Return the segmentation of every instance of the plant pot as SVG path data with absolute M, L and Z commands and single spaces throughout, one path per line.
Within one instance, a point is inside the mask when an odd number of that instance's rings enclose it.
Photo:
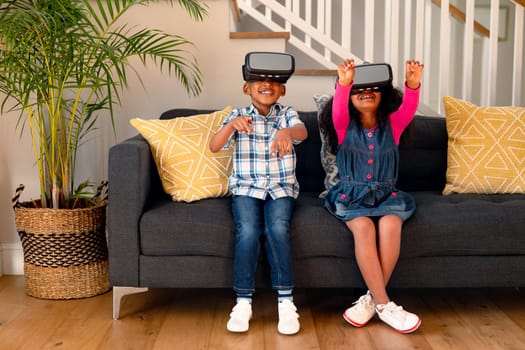
M 18 199 L 13 199 L 16 227 L 22 243 L 24 258 L 25 290 L 28 295 L 39 298 L 48 299 L 69 299 L 89 297 L 101 294 L 109 290 L 108 254 L 105 231 L 106 225 L 106 202 L 102 201 L 90 207 L 78 209 L 49 209 L 35 207 L 34 202 L 18 203 Z

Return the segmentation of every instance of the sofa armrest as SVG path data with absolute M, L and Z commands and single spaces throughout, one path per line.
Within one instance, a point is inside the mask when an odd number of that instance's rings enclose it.
M 152 189 L 153 174 L 157 171 L 147 141 L 138 135 L 111 147 L 109 152 L 108 169 L 109 189 L 108 212 L 109 263 L 110 281 L 113 286 L 120 286 L 139 287 L 139 260 L 140 250 L 139 221 Z

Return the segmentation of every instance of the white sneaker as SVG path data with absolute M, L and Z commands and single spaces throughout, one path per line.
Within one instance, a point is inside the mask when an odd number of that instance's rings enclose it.
M 288 335 L 296 334 L 300 329 L 299 319 L 298 321 L 299 316 L 297 312 L 296 313 L 297 309 L 294 304 L 291 300 L 284 300 L 278 303 L 278 312 L 279 316 L 278 329 L 279 333 L 283 334 Z
M 252 304 L 245 300 L 240 300 L 233 308 L 230 314 L 230 318 L 227 323 L 227 327 L 228 331 L 235 332 L 244 332 L 248 331 L 249 327 L 249 322 L 252 316 Z
M 389 303 L 381 305 L 376 305 L 376 311 L 380 319 L 387 324 L 402 333 L 409 333 L 413 332 L 418 329 L 421 324 L 421 319 L 416 315 L 412 313 L 405 311 L 401 306 L 397 306 L 394 302 L 390 301 Z
M 361 296 L 358 300 L 354 302 L 352 307 L 348 308 L 343 314 L 343 317 L 347 322 L 356 327 L 361 327 L 367 324 L 372 318 L 376 312 L 374 303 L 371 296 L 369 290 L 365 295 Z

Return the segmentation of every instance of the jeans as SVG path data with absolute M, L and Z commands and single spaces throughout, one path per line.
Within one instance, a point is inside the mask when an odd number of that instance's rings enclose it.
M 272 288 L 278 290 L 284 290 L 293 288 L 293 282 L 292 259 L 289 232 L 291 217 L 296 200 L 290 196 L 273 200 L 268 196 L 265 200 L 239 195 L 234 195 L 232 201 L 233 215 L 236 227 L 236 235 L 234 265 L 234 290 L 238 293 L 253 293 L 255 289 L 255 275 L 261 242 L 261 234 L 263 237 L 264 247 L 270 269 Z

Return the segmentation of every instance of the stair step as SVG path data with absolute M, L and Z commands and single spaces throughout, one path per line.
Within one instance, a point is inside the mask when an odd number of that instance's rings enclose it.
M 230 39 L 279 39 L 289 40 L 290 36 L 290 32 L 230 32 Z M 333 76 L 337 75 L 337 70 L 321 69 L 296 69 L 294 74 L 301 76 Z
M 334 79 L 337 75 L 337 70 L 325 69 L 296 69 L 294 73 L 294 75 L 307 76 L 334 76 Z
M 281 38 L 287 40 L 289 40 L 290 36 L 290 32 L 230 32 L 230 39 L 269 39 L 267 38 L 273 39 L 277 39 Z

